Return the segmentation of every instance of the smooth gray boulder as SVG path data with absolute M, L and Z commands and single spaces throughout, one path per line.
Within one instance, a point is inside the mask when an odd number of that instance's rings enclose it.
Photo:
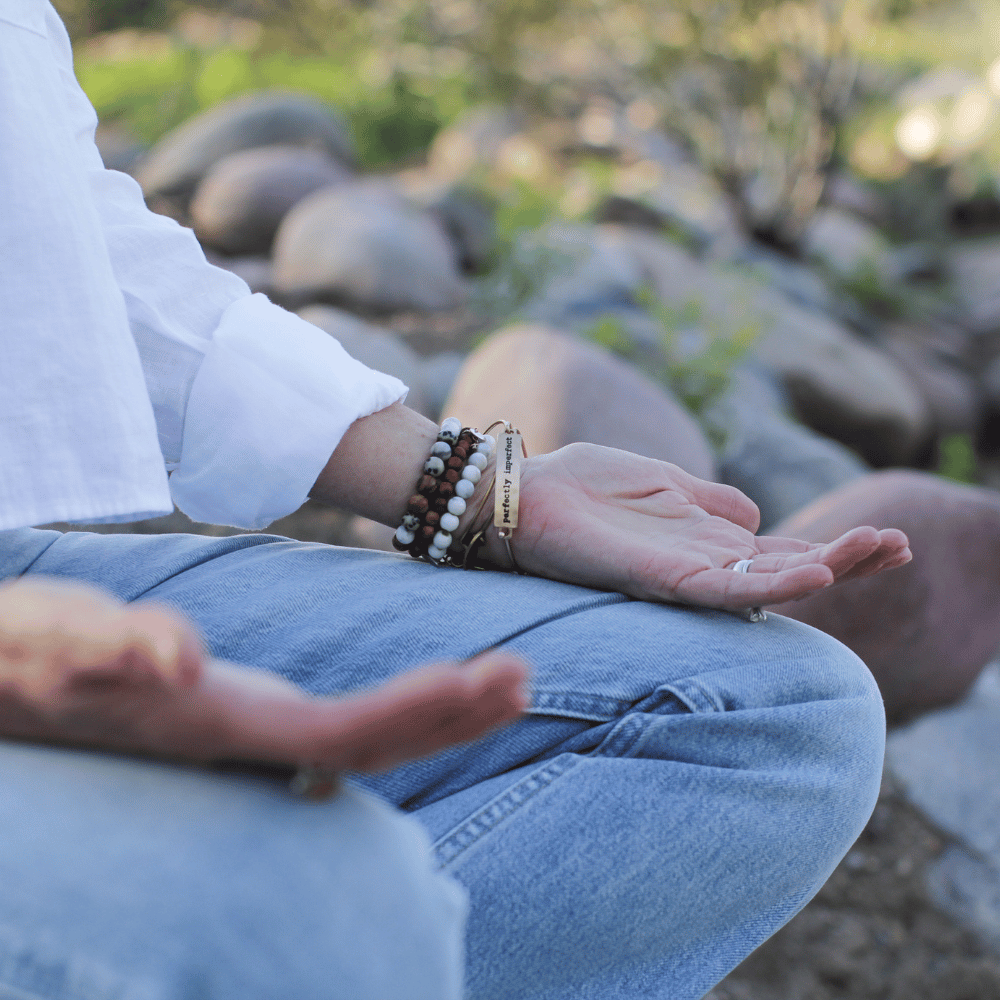
M 521 234 L 514 246 L 513 265 L 538 282 L 538 290 L 523 308 L 522 315 L 528 320 L 583 332 L 602 317 L 623 309 L 636 309 L 646 278 L 644 271 L 627 247 L 615 245 L 599 227 L 583 224 L 557 223 L 538 231 Z M 630 329 L 629 334 L 637 339 L 636 348 L 660 351 L 660 330 L 651 321 L 646 331 Z
M 891 279 L 893 272 L 889 262 L 891 256 L 888 242 L 877 227 L 853 214 L 836 207 L 826 207 L 817 211 L 807 227 L 803 241 L 803 248 L 807 255 L 818 261 L 840 278 L 850 279 L 868 271 L 886 280 Z
M 224 157 L 212 166 L 198 185 L 190 206 L 193 229 L 201 241 L 229 255 L 268 254 L 281 220 L 296 203 L 317 189 L 348 181 L 352 175 L 346 168 L 320 150 L 283 145 L 242 150 Z
M 724 440 L 719 460 L 719 479 L 747 494 L 760 508 L 762 533 L 768 531 L 775 525 L 833 489 L 866 474 L 868 467 L 850 450 L 796 422 L 786 414 L 783 396 L 761 375 L 745 368 L 734 371 L 728 390 L 707 414 L 709 422 L 718 428 Z
M 258 256 L 240 256 L 236 257 L 213 258 L 212 263 L 229 270 L 246 282 L 252 292 L 271 295 L 274 287 L 273 272 L 273 266 L 269 258 Z
M 882 328 L 880 340 L 886 352 L 910 378 L 928 403 L 936 434 L 975 432 L 980 423 L 983 399 L 980 387 L 972 373 L 975 365 L 973 349 L 965 332 L 943 324 L 921 324 L 900 322 Z
M 365 322 L 345 311 L 324 305 L 310 305 L 298 311 L 301 318 L 319 327 L 339 341 L 347 353 L 370 368 L 397 377 L 409 387 L 406 403 L 410 408 L 432 418 L 436 416 L 435 408 L 428 400 L 423 388 L 420 358 L 398 335 Z
M 928 872 L 928 887 L 935 902 L 992 946 L 1000 950 L 1000 666 L 994 664 L 985 670 L 967 698 L 961 704 L 926 715 L 906 728 L 890 734 L 887 743 L 887 765 L 902 784 L 908 799 L 937 825 L 958 841 L 947 849 Z
M 959 308 L 963 315 L 963 324 L 974 334 L 985 336 L 1000 332 L 1000 241 L 995 238 L 977 239 L 954 244 L 949 253 L 948 264 L 952 279 L 952 284 Z
M 136 175 L 147 198 L 158 196 L 183 200 L 189 198 L 195 187 L 211 166 L 229 154 L 254 147 L 283 144 L 307 147 L 323 151 L 344 165 L 351 166 L 355 160 L 354 148 L 345 123 L 336 111 L 311 96 L 287 91 L 261 91 L 240 96 L 216 106 L 188 120 L 164 136 L 145 159 Z
M 890 357 L 857 337 L 835 320 L 800 306 L 734 268 L 712 267 L 692 257 L 679 247 L 652 234 L 616 227 L 603 227 L 605 238 L 633 255 L 659 299 L 677 311 L 694 310 L 704 327 L 728 338 L 746 330 L 757 335 L 749 354 L 762 366 L 776 375 L 787 391 L 796 415 L 811 428 L 852 448 L 875 466 L 904 464 L 922 451 L 931 431 L 930 408 L 914 384 Z
M 454 245 L 460 266 L 465 271 L 473 273 L 482 272 L 489 263 L 496 239 L 495 206 L 485 195 L 472 186 L 441 181 L 425 170 L 409 170 L 395 177 L 402 194 L 409 200 L 437 217 Z
M 772 533 L 825 544 L 859 525 L 900 529 L 908 535 L 913 558 L 907 565 L 870 577 L 850 580 L 798 600 L 779 605 L 774 610 L 813 626 L 837 638 L 863 659 L 879 684 L 889 720 L 900 722 L 957 700 L 965 694 L 1000 647 L 1000 495 L 991 490 L 954 483 L 928 473 L 898 470 L 870 474 L 841 486 L 774 527 Z
M 630 197 L 618 196 L 605 201 L 597 210 L 598 220 L 611 223 L 632 221 L 628 212 L 630 203 L 646 211 L 666 229 L 673 230 L 700 252 L 722 259 L 732 258 L 746 243 L 737 216 L 728 198 L 715 181 L 696 166 L 688 163 L 656 163 L 657 182 L 643 193 Z
M 439 420 L 448 415 L 443 412 L 444 407 L 466 358 L 466 354 L 453 350 L 445 350 L 419 360 L 420 378 L 432 419 Z
M 435 217 L 409 204 L 386 185 L 365 181 L 325 188 L 304 198 L 285 216 L 274 241 L 275 288 L 293 304 L 314 301 L 343 302 L 371 310 L 445 310 L 461 305 L 467 298 L 468 290 L 459 272 L 454 249 Z
M 715 479 L 715 459 L 704 434 L 686 410 L 666 391 L 626 363 L 600 349 L 558 331 L 539 325 L 521 324 L 496 332 L 471 354 L 462 369 L 443 411 L 481 429 L 499 418 L 507 418 L 522 430 L 530 454 L 547 453 L 573 442 L 587 442 L 625 450 L 676 464 L 701 479 Z

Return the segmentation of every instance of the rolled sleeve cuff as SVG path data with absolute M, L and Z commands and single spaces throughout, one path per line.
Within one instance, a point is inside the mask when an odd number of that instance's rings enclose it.
M 181 459 L 169 478 L 173 502 L 193 520 L 259 530 L 300 507 L 350 424 L 405 397 L 407 387 L 396 378 L 371 370 L 347 354 L 334 338 L 258 294 L 236 301 L 226 309 L 192 386 L 185 414 Z

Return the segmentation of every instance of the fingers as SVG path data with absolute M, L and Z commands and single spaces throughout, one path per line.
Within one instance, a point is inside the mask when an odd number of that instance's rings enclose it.
M 689 487 L 693 501 L 709 514 L 723 518 L 753 533 L 758 530 L 760 523 L 760 513 L 757 505 L 739 490 L 728 485 L 706 481 L 690 476 Z
M 528 704 L 524 686 L 528 671 L 523 662 L 505 653 L 494 652 L 475 659 L 464 665 L 439 665 L 404 675 L 382 688 L 363 696 L 364 704 L 351 699 L 340 707 L 351 713 L 351 745 L 340 748 L 346 755 L 341 766 L 350 770 L 379 770 L 471 740 L 519 715 Z
M 760 554 L 754 557 L 751 573 L 772 572 L 804 565 L 810 562 L 820 562 L 830 568 L 838 581 L 875 573 L 881 571 L 908 551 L 906 534 L 894 529 L 877 530 L 870 527 L 860 527 L 849 531 L 829 544 L 804 543 L 794 539 L 766 536 L 757 540 Z
M 704 570 L 691 576 L 677 592 L 683 600 L 724 608 L 739 609 L 798 599 L 836 582 L 868 576 L 906 564 L 911 557 L 905 534 L 895 529 L 876 530 L 870 527 L 859 527 L 824 545 L 776 537 L 765 537 L 757 540 L 761 552 L 753 558 L 748 573 L 734 573 L 731 568 Z M 777 594 L 787 595 L 778 599 Z
M 87 618 L 66 618 L 61 622 L 58 649 L 51 674 L 60 676 L 63 688 L 82 692 L 87 688 L 116 686 L 123 688 L 140 684 L 189 687 L 197 682 L 204 662 L 204 652 L 200 638 L 188 622 L 171 609 L 146 606 L 127 606 L 102 609 Z
M 793 600 L 828 586 L 834 582 L 832 570 L 819 563 L 813 563 L 774 572 L 735 573 L 730 569 L 709 569 L 693 574 L 677 590 L 677 597 L 686 602 L 711 607 L 736 610 Z
M 221 757 L 291 763 L 309 763 L 336 770 L 367 771 L 381 770 L 475 738 L 520 714 L 527 705 L 525 663 L 508 654 L 496 651 L 463 664 L 437 664 L 404 674 L 376 689 L 336 699 L 313 699 L 289 685 L 247 671 L 211 665 L 201 686 L 205 700 L 204 718 L 209 722 L 216 711 L 216 746 L 225 746 Z
M 76 686 L 107 682 L 134 683 L 141 678 L 188 685 L 196 682 L 204 656 L 196 631 L 173 609 L 148 606 L 127 606 L 95 587 L 45 578 L 11 582 L 0 588 L 0 676 L 23 691 L 43 699 Z

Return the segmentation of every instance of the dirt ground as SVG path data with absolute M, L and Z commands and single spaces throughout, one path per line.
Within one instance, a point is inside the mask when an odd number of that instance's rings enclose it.
M 752 955 L 709 994 L 706 1000 L 1000 1000 L 1000 955 L 991 951 L 930 902 L 924 889 L 924 871 L 949 843 L 948 836 L 933 828 L 903 797 L 891 776 L 884 780 L 878 805 L 865 831 L 817 897 L 792 921 Z

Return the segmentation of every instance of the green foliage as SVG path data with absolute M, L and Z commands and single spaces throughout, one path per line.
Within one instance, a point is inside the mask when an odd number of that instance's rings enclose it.
M 525 238 L 525 233 L 537 231 L 556 217 L 555 205 L 527 183 L 518 182 L 507 193 L 508 197 L 500 202 L 497 210 L 494 243 L 487 271 L 472 284 L 475 309 L 495 325 L 516 320 L 524 307 L 539 294 L 553 277 L 567 269 L 572 262 L 565 256 L 537 239 Z
M 195 49 L 173 49 L 166 52 L 128 60 L 100 61 L 77 60 L 77 74 L 81 84 L 103 121 L 119 120 L 125 122 L 140 139 L 150 143 L 203 107 L 198 97 L 202 63 L 201 55 Z
M 103 121 L 123 121 L 139 138 L 150 143 L 192 115 L 239 94 L 262 88 L 285 88 L 310 93 L 342 111 L 349 121 L 362 165 L 374 169 L 401 161 L 425 149 L 446 119 L 446 112 L 461 107 L 462 80 L 443 81 L 440 94 L 419 93 L 412 80 L 401 73 L 376 88 L 366 85 L 354 68 L 315 56 L 293 56 L 281 51 L 262 54 L 229 46 L 207 50 L 178 42 L 130 59 L 89 57 L 85 48 L 77 57 L 77 75 Z
M 860 267 L 851 276 L 834 281 L 834 286 L 844 293 L 852 297 L 865 308 L 876 315 L 886 319 L 900 318 L 905 313 L 906 303 L 901 294 L 887 283 L 872 259 L 866 259 Z
M 131 28 L 159 29 L 165 27 L 177 12 L 178 4 L 175 0 L 56 0 L 55 5 L 74 36 Z
M 711 437 L 717 438 L 717 430 L 706 421 L 707 413 L 728 387 L 733 369 L 753 345 L 760 333 L 759 325 L 751 322 L 729 329 L 705 318 L 702 304 L 694 298 L 678 306 L 662 302 L 647 288 L 639 296 L 641 303 L 658 322 L 662 331 L 658 363 L 651 363 L 624 328 L 619 318 L 612 315 L 600 317 L 586 333 L 589 339 L 615 354 L 637 364 L 669 390 L 705 427 Z
M 442 122 L 432 101 L 426 96 L 414 92 L 408 78 L 398 74 L 389 85 L 367 97 L 362 97 L 349 110 L 348 115 L 361 161 L 370 167 L 375 168 L 397 163 L 427 148 Z
M 612 314 L 608 314 L 598 318 L 585 334 L 589 340 L 612 353 L 630 360 L 634 360 L 636 352 L 636 345 L 633 339 L 626 332 L 620 318 Z
M 957 433 L 943 437 L 939 443 L 939 460 L 937 474 L 942 477 L 962 484 L 976 484 L 978 480 L 978 469 L 974 445 L 970 433 Z

